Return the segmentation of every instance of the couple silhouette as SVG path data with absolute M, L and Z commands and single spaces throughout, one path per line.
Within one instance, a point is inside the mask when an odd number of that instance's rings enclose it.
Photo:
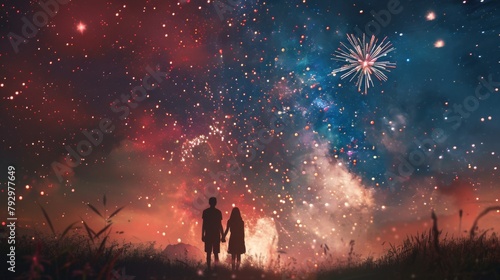
M 241 262 L 241 254 L 244 254 L 246 251 L 244 239 L 244 223 L 241 217 L 241 213 L 237 207 L 233 208 L 231 213 L 230 218 L 227 222 L 226 231 L 223 231 L 222 222 L 222 214 L 219 209 L 215 208 L 217 201 L 215 197 L 212 197 L 208 199 L 210 207 L 203 211 L 202 240 L 205 244 L 205 251 L 207 255 L 206 259 L 207 263 L 207 269 L 211 270 L 211 254 L 213 251 L 215 265 L 219 262 L 218 255 L 220 251 L 220 242 L 226 242 L 226 236 L 230 230 L 231 232 L 228 249 L 228 253 L 232 255 L 232 270 L 238 270 Z

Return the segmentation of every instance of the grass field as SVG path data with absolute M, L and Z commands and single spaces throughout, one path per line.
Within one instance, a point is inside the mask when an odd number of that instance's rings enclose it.
M 112 225 L 111 221 L 98 231 L 93 230 L 83 222 L 84 235 L 74 233 L 74 224 L 69 226 L 60 234 L 56 233 L 45 210 L 43 210 L 52 234 L 41 234 L 36 238 L 20 237 L 16 243 L 16 273 L 8 273 L 6 279 L 500 279 L 500 244 L 498 236 L 494 232 L 478 231 L 475 224 L 467 237 L 453 238 L 442 236 L 437 227 L 437 218 L 433 213 L 434 227 L 427 232 L 407 237 L 401 244 L 391 245 L 389 250 L 379 259 L 364 259 L 354 253 L 351 246 L 350 252 L 344 252 L 350 257 L 344 261 L 335 260 L 332 254 L 326 251 L 322 262 L 315 269 L 300 270 L 291 263 L 282 259 L 273 260 L 272 265 L 265 267 L 254 264 L 248 256 L 241 269 L 235 273 L 231 272 L 227 264 L 221 264 L 213 271 L 206 271 L 204 264 L 191 262 L 187 258 L 173 259 L 166 259 L 160 250 L 156 249 L 153 243 L 138 245 L 127 243 L 120 244 L 109 241 Z M 7 252 L 7 243 L 1 242 L 2 252 Z

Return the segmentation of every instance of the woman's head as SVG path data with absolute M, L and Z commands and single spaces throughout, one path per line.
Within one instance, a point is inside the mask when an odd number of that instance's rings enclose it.
M 242 220 L 241 214 L 239 208 L 235 207 L 232 210 L 231 214 L 230 219 L 235 220 Z

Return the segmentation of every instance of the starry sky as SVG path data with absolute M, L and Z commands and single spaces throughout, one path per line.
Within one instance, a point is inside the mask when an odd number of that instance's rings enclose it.
M 355 252 L 375 256 L 407 235 L 430 229 L 430 212 L 435 209 L 441 230 L 457 236 L 469 229 L 475 216 L 487 206 L 498 205 L 500 194 L 498 187 L 500 145 L 495 136 L 499 134 L 500 76 L 500 2 L 491 0 L 439 1 L 278 1 L 237 0 L 121 1 L 60 1 L 42 6 L 33 1 L 4 1 L 1 5 L 0 143 L 2 200 L 6 201 L 7 165 L 16 166 L 16 213 L 19 229 L 29 235 L 49 230 L 39 206 L 45 207 L 59 233 L 70 223 L 83 220 L 96 229 L 102 226 L 102 219 L 85 204 L 92 204 L 106 215 L 126 206 L 113 220 L 113 238 L 133 242 L 155 241 L 158 247 L 182 242 L 201 248 L 201 211 L 209 205 L 207 197 L 216 196 L 224 225 L 233 206 L 239 207 L 246 224 L 248 253 L 271 260 L 279 253 L 302 260 L 317 258 L 325 243 L 339 257 L 348 253 L 349 240 L 356 240 Z M 350 33 L 361 39 L 364 33 L 390 42 L 395 49 L 382 58 L 397 65 L 386 71 L 387 81 L 374 80 L 367 92 L 359 91 L 355 81 L 331 72 L 345 65 L 333 56 Z M 496 212 L 480 221 L 480 228 L 491 228 L 500 218 Z M 464 209 L 463 225 L 459 227 L 458 209 Z M 6 224 L 7 210 L 2 208 L 2 224 Z

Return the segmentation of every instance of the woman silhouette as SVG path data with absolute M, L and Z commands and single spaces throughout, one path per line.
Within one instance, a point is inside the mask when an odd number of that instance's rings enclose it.
M 237 207 L 232 209 L 230 218 L 227 222 L 227 226 L 223 236 L 223 241 L 230 230 L 231 234 L 229 241 L 228 249 L 228 253 L 232 255 L 232 270 L 239 269 L 241 261 L 241 254 L 245 254 L 246 250 L 244 239 L 244 223 L 241 216 L 240 211 Z

